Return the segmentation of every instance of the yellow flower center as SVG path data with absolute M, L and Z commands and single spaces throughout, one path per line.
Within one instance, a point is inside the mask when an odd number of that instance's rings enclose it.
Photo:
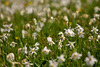
M 51 66 L 52 67 L 54 67 L 53 63 Z
M 89 58 L 90 62 L 92 59 L 93 58 Z
M 8 26 L 5 28 L 9 29 L 11 27 Z
M 67 34 L 70 35 L 70 33 Z
M 34 52 L 34 49 L 32 49 L 32 52 Z
M 77 56 L 75 53 L 74 57 L 76 58 Z
M 5 1 L 7 2 L 3 3 L 7 6 L 10 4 L 9 1 Z

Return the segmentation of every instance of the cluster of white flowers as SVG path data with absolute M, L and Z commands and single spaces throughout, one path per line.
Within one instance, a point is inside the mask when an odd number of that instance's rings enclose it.
M 86 4 L 82 4 L 82 1 L 80 0 L 39 0 L 4 0 L 0 0 L 0 22 L 3 23 L 3 28 L 0 28 L 0 43 L 3 43 L 4 41 L 4 44 L 0 44 L 0 49 L 4 50 L 0 52 L 0 56 L 3 52 L 5 56 L 6 54 L 6 60 L 12 64 L 12 67 L 15 67 L 15 64 L 21 64 L 25 66 L 26 67 L 30 67 L 39 61 L 33 61 L 30 60 L 31 56 L 33 58 L 38 57 L 40 61 L 41 58 L 38 56 L 36 56 L 40 53 L 45 54 L 44 57 L 49 55 L 52 57 L 46 59 L 49 61 L 50 67 L 58 67 L 58 65 L 63 63 L 66 62 L 66 56 L 67 54 L 65 53 L 67 49 L 65 48 L 67 48 L 70 50 L 71 54 L 70 60 L 71 59 L 73 59 L 75 61 L 81 59 L 82 55 L 82 51 L 81 53 L 75 52 L 74 53 L 73 49 L 81 48 L 77 45 L 81 43 L 76 42 L 82 39 L 80 38 L 84 38 L 84 39 L 88 37 L 87 41 L 82 41 L 82 47 L 85 43 L 87 43 L 86 47 L 89 45 L 90 48 L 90 44 L 96 40 L 96 43 L 92 43 L 95 44 L 99 44 L 100 38 L 99 29 L 100 22 L 99 24 L 100 17 L 100 13 L 99 15 L 100 9 L 100 7 L 99 6 L 95 6 L 94 9 L 94 13 L 92 18 L 90 18 L 90 15 L 85 13 L 86 14 L 81 14 L 82 12 L 81 13 L 83 6 L 83 5 L 87 6 Z M 48 32 L 52 33 L 52 24 L 57 22 L 58 24 L 59 30 L 57 30 L 58 36 L 60 38 L 55 37 L 53 40 L 54 35 L 47 33 L 46 34 L 50 36 L 46 37 L 42 37 L 46 35 L 45 34 L 44 29 Z M 92 55 L 88 51 L 88 57 L 85 58 L 85 61 L 87 65 L 92 67 L 98 60 Z M 18 22 L 22 24 L 21 31 L 21 37 L 20 39 L 20 35 L 18 35 L 16 34 L 20 32 L 16 32 L 21 30 L 17 30 L 20 26 L 16 26 L 16 24 L 13 25 L 14 21 L 16 21 L 17 16 L 18 16 L 19 21 L 20 19 L 21 16 L 21 22 L 17 21 Z M 86 21 L 82 20 L 85 19 L 89 20 L 89 24 L 90 28 L 89 30 L 87 28 Z M 100 0 L 94 0 L 96 1 L 91 0 L 87 0 L 88 3 L 90 4 L 94 2 L 98 2 Z M 11 51 L 11 49 L 19 49 L 16 55 L 14 51 Z M 62 25 L 62 28 L 65 30 L 63 31 L 59 26 L 61 25 L 59 24 L 64 25 L 64 29 Z M 76 12 L 73 12 L 72 7 L 74 5 Z M 44 44 L 40 45 L 41 42 L 48 43 L 45 46 Z M 52 59 L 54 54 L 56 55 L 56 59 Z M 61 52 L 57 54 L 55 53 L 56 51 L 60 51 Z M 12 27 L 15 27 L 16 29 L 14 32 Z M 95 47 L 99 47 L 95 45 L 91 45 L 91 46 L 97 48 Z M 5 49 L 3 49 L 3 47 L 7 47 L 6 51 Z M 35 44 L 31 46 L 31 42 Z M 46 42 L 42 40 L 45 40 L 45 38 L 47 39 Z M 96 24 L 97 22 L 98 26 L 92 24 Z M 55 52 L 54 53 L 52 49 L 54 49 L 55 51 Z M 4 58 L 4 64 L 6 62 Z M 91 31 L 93 33 L 90 33 L 90 31 L 91 28 Z M 83 46 L 81 49 L 84 50 Z M 73 24 L 77 25 L 75 26 L 75 28 Z M 18 56 L 16 59 L 16 57 L 18 53 Z M 57 45 L 56 42 L 56 38 L 57 40 Z M 78 18 L 82 18 L 81 20 Z M 54 31 L 53 34 L 55 34 L 56 35 Z M 57 49 L 55 50 L 55 48 L 59 48 Z M 8 49 L 10 50 L 7 51 L 7 49 Z M 6 20 L 8 22 L 5 22 Z M 82 24 L 80 23 L 81 21 L 82 23 Z M 11 37 L 11 38 L 9 37 L 10 35 Z M 51 47 L 53 48 L 51 49 L 50 49 Z M 64 54 L 62 53 L 63 51 L 64 53 Z M 45 60 L 44 58 L 42 59 L 44 60 Z M 24 60 L 21 60 L 22 58 Z M 21 62 L 19 60 L 23 61 Z M 19 61 L 18 62 L 14 62 L 17 61 Z M 68 6 L 69 8 L 66 7 Z M 68 48 L 69 47 L 70 47 L 70 49 Z M 72 6 L 70 6 L 71 4 Z M 53 10 L 52 8 L 53 6 Z M 26 20 L 27 18 L 27 22 Z M 2 22 L 3 20 L 4 22 Z M 87 33 L 88 31 L 89 33 Z M 17 35 L 18 37 L 16 37 Z M 20 55 L 21 53 L 21 57 Z M 17 58 L 19 59 L 17 60 Z M 67 14 L 69 15 L 66 15 Z M 70 16 L 72 17 L 69 17 Z M 9 24 L 10 23 L 12 24 Z M 45 29 L 46 28 L 48 29 Z M 42 38 L 39 38 L 40 37 Z M 67 58 L 68 60 L 68 57 Z

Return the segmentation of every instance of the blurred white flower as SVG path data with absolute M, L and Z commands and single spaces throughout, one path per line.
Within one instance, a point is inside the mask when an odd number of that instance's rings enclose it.
M 97 5 L 96 7 L 94 7 L 95 12 L 96 12 L 100 11 L 100 9 Z
M 88 37 L 89 41 L 93 40 L 94 37 L 92 36 L 90 36 Z
M 4 34 L 1 36 L 0 37 L 5 40 L 7 39 L 7 34 Z
M 24 63 L 25 67 L 31 67 L 32 64 L 33 66 L 33 63 L 31 63 L 27 61 L 27 62 Z
M 21 10 L 20 13 L 21 16 L 23 16 L 25 12 L 25 10 Z
M 26 54 L 28 53 L 27 50 L 26 44 L 27 45 L 26 43 L 22 50 L 23 53 Z
M 80 31 L 79 33 L 78 31 L 79 38 L 83 38 L 84 36 L 84 32 Z
M 1 28 L 0 30 L 2 33 L 5 32 L 5 29 Z
M 9 53 L 7 56 L 7 61 L 11 62 L 14 61 L 15 56 L 14 55 L 13 53 Z
M 97 37 L 97 41 L 99 41 L 100 39 L 100 33 Z
M 47 54 L 52 50 L 48 49 L 47 49 L 46 45 L 42 51 L 43 52 L 46 54 Z
M 83 55 L 76 52 L 74 52 L 71 57 L 71 59 L 78 60 L 76 59 L 81 59 L 79 58 Z
M 58 62 L 55 61 L 57 60 L 49 60 L 50 66 L 51 67 L 58 67 Z
M 100 14 L 94 14 L 94 18 L 100 19 Z
M 66 44 L 66 46 L 70 46 L 70 49 L 74 48 L 74 46 L 75 42 L 72 42 L 68 41 L 69 44 Z
M 40 45 L 37 41 L 34 46 L 37 47 L 39 45 Z
M 96 22 L 96 18 L 92 18 L 91 20 L 90 18 L 89 25 L 90 25 Z
M 51 44 L 51 47 L 54 43 L 55 44 L 52 40 L 52 38 L 51 37 L 47 37 L 47 40 L 50 46 Z
M 9 32 L 14 29 L 11 28 L 12 24 L 8 24 L 10 25 L 4 25 L 2 26 L 6 29 L 4 30 Z
M 34 54 L 36 54 L 37 56 L 36 49 L 37 48 L 31 48 L 30 46 L 30 51 L 31 55 Z
M 18 43 L 12 42 L 10 45 L 10 46 L 15 47 L 15 45 Z
M 64 62 L 65 62 L 65 59 L 63 54 L 58 57 L 56 58 L 58 58 L 58 62 L 61 62 L 59 63 Z
M 98 27 L 93 27 L 91 31 L 92 32 L 96 34 L 99 34 L 96 32 L 100 31 L 96 28 Z
M 27 6 L 26 8 L 26 12 L 27 14 L 31 14 L 33 11 L 33 7 L 31 6 Z
M 0 17 L 3 21 L 4 17 L 4 16 L 1 12 Z
M 66 21 L 66 24 L 68 24 L 68 20 L 69 21 L 67 16 L 64 16 L 64 20 Z
M 39 32 L 43 29 L 41 27 L 37 26 L 36 29 L 37 32 Z
M 41 45 L 37 42 L 32 46 L 36 46 L 35 47 L 37 51 L 39 49 L 38 45 Z
M 28 32 L 24 30 L 22 30 L 22 37 L 25 38 L 27 36 Z
M 22 62 L 23 65 L 24 63 L 25 67 L 32 67 L 30 66 L 34 64 L 32 63 L 31 63 L 28 61 L 26 60 L 28 59 L 23 59 Z
M 37 34 L 35 31 L 32 35 L 35 41 L 37 38 L 37 36 L 36 38 Z
M 94 58 L 94 56 L 89 53 L 91 52 L 88 52 L 88 57 L 85 58 L 85 60 L 86 64 L 92 67 L 96 62 L 98 62 L 96 58 Z

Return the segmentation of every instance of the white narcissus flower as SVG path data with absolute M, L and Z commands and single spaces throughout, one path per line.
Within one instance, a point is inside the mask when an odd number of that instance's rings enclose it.
M 100 11 L 100 9 L 97 5 L 95 8 L 94 6 L 94 11 L 96 12 Z
M 88 57 L 85 58 L 85 60 L 86 64 L 92 67 L 95 63 L 96 62 L 98 62 L 96 58 L 94 58 L 94 56 L 89 53 L 91 52 L 88 52 Z
M 58 58 L 58 62 L 61 62 L 59 63 L 64 62 L 65 62 L 65 59 L 63 54 L 58 57 L 56 58 Z
M 4 34 L 1 36 L 0 37 L 5 40 L 7 39 L 7 34 Z
M 36 49 L 37 48 L 32 48 L 30 47 L 31 56 L 32 54 L 36 54 L 37 56 Z
M 15 45 L 18 43 L 12 42 L 10 45 L 10 46 L 15 47 Z
M 38 32 L 39 32 L 43 29 L 41 27 L 37 26 L 35 30 Z
M 5 29 L 2 28 L 0 29 L 1 33 L 5 32 Z
M 71 59 L 78 60 L 76 59 L 81 59 L 79 58 L 83 55 L 76 52 L 74 52 L 71 57 Z
M 42 51 L 43 52 L 46 54 L 48 54 L 51 50 L 46 48 L 48 47 L 46 45 Z
M 84 32 L 80 31 L 79 33 L 78 31 L 79 38 L 83 38 L 84 36 Z
M 55 44 L 52 40 L 52 38 L 51 37 L 47 37 L 47 40 L 50 46 L 51 44 L 51 47 L 54 43 Z
M 25 67 L 32 67 L 30 66 L 34 64 L 32 63 L 31 63 L 28 61 L 26 60 L 28 59 L 23 59 L 22 62 L 23 65 L 24 63 Z
M 9 53 L 7 56 L 7 61 L 11 62 L 14 61 L 15 56 L 14 55 L 13 53 Z
M 66 44 L 66 46 L 70 46 L 70 49 L 74 48 L 74 46 L 75 42 L 72 42 L 68 41 L 69 44 Z
M 100 33 L 97 37 L 97 41 L 99 41 L 100 39 Z
M 68 20 L 69 21 L 67 16 L 64 16 L 64 20 L 66 21 L 66 24 L 68 24 Z
M 36 46 L 35 47 L 37 51 L 39 49 L 38 45 L 41 45 L 37 42 L 36 41 L 35 45 L 32 46 Z
M 3 21 L 4 17 L 4 16 L 1 12 L 0 17 Z
M 8 24 L 10 25 L 4 25 L 2 26 L 6 29 L 4 30 L 9 32 L 14 29 L 11 28 L 12 24 Z
M 67 29 L 69 30 L 65 29 L 65 34 L 70 37 L 74 37 L 75 36 L 75 32 L 74 34 L 73 29 Z
M 37 38 L 37 36 L 36 38 L 37 34 L 35 31 L 32 35 L 35 41 Z
M 58 66 L 58 62 L 55 61 L 57 60 L 49 60 L 50 66 L 51 67 L 57 67 Z
M 37 41 L 34 46 L 37 47 L 39 45 L 40 45 Z
M 27 54 L 27 49 L 26 45 L 27 45 L 26 43 L 22 50 L 23 53 L 26 54 Z
M 25 38 L 27 36 L 28 32 L 24 30 L 22 30 L 22 37 Z
M 96 34 L 99 34 L 96 32 L 100 31 L 96 28 L 98 27 L 92 27 L 94 28 L 90 31 Z
M 25 10 L 21 10 L 20 13 L 21 16 L 23 16 L 25 12 Z
M 33 66 L 33 63 L 27 62 L 24 63 L 25 67 L 31 67 L 32 64 Z
M 91 24 L 96 22 L 96 18 L 91 18 L 93 19 L 90 19 L 89 25 L 91 25 Z
M 26 12 L 27 14 L 31 14 L 33 11 L 33 7 L 29 6 L 27 7 L 26 8 Z

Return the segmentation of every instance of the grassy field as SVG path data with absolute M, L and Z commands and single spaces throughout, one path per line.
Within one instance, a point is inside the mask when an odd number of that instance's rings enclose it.
M 0 67 L 48 67 L 96 67 L 100 67 L 100 19 L 100 1 L 98 0 L 0 0 Z

